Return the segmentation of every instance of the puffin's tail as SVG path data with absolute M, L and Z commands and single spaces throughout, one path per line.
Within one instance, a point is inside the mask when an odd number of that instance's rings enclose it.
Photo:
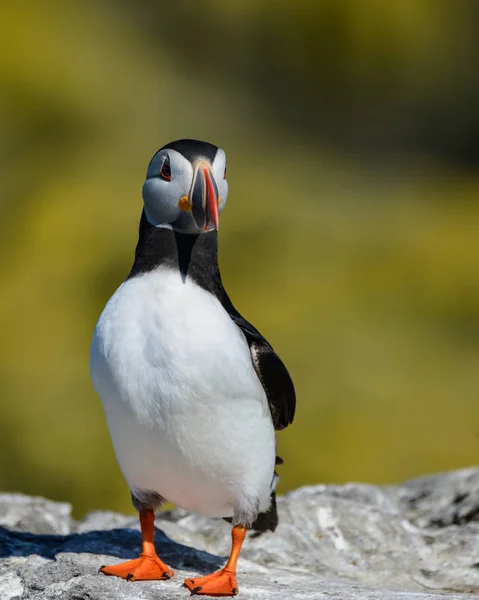
M 252 537 L 257 537 L 267 531 L 271 531 L 274 532 L 279 522 L 277 510 L 276 495 L 275 490 L 279 477 L 275 470 L 272 484 L 271 499 L 271 503 L 267 511 L 260 513 L 251 526 L 251 530 L 254 532 Z M 277 466 L 283 464 L 283 459 L 276 455 L 275 464 Z M 229 517 L 224 517 L 224 520 L 231 523 L 232 519 Z
M 273 490 L 271 494 L 271 504 L 269 508 L 266 512 L 259 514 L 255 522 L 253 523 L 251 528 L 254 532 L 252 537 L 257 537 L 267 531 L 272 531 L 273 533 L 277 526 L 279 521 L 278 517 L 276 499 L 276 492 Z
M 272 484 L 271 503 L 267 511 L 259 514 L 251 529 L 254 531 L 253 537 L 257 537 L 266 531 L 270 531 L 274 532 L 279 522 L 276 499 L 276 494 L 275 490 L 277 482 L 279 478 L 275 470 Z M 275 462 L 275 466 L 282 465 L 284 461 L 280 456 L 276 456 Z

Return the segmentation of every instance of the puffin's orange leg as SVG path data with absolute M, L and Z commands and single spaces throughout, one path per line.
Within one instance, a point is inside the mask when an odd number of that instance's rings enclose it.
M 139 558 L 115 565 L 101 567 L 100 572 L 106 575 L 121 577 L 130 581 L 141 580 L 158 580 L 169 579 L 175 574 L 157 555 L 154 545 L 154 510 L 144 510 L 140 512 L 140 518 L 142 537 L 142 551 Z
M 242 526 L 234 526 L 232 532 L 232 547 L 230 556 L 226 565 L 222 570 L 206 576 L 185 580 L 185 586 L 190 590 L 192 594 L 216 596 L 235 596 L 240 592 L 236 580 L 236 566 L 242 544 L 246 535 L 246 528 Z

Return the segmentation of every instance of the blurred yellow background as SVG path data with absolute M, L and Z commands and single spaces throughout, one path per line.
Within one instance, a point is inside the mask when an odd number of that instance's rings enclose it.
M 479 62 L 477 39 L 479 4 L 473 0 L 282 0 L 83 2 L 6 3 L 0 22 L 1 155 L 0 370 L 0 487 L 73 502 L 77 517 L 92 507 L 131 511 L 129 495 L 113 454 L 101 404 L 88 379 L 89 344 L 97 317 L 131 266 L 141 208 L 141 188 L 148 161 L 158 148 L 174 138 L 193 137 L 214 142 L 227 151 L 230 194 L 220 233 L 220 260 L 224 283 L 237 308 L 263 332 L 287 364 L 297 387 L 298 409 L 294 426 L 279 435 L 281 492 L 305 483 L 354 481 L 391 482 L 424 473 L 476 464 L 479 451 Z

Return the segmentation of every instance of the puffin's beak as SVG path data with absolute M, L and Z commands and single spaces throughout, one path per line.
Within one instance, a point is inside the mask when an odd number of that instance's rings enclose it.
M 199 228 L 208 231 L 219 228 L 218 199 L 219 195 L 218 188 L 209 164 L 202 160 L 197 166 L 191 192 L 192 214 Z

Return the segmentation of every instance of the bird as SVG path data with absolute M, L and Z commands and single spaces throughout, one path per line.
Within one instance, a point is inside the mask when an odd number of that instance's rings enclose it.
M 275 492 L 277 481 L 275 466 L 283 462 L 276 454 L 276 432 L 293 423 L 296 403 L 295 388 L 287 369 L 266 339 L 234 307 L 222 283 L 218 261 L 218 221 L 228 199 L 225 152 L 214 144 L 192 139 L 181 139 L 164 145 L 150 160 L 142 190 L 143 207 L 133 265 L 127 277 L 108 301 L 96 325 L 91 346 L 90 371 L 93 384 L 102 401 L 116 457 L 131 492 L 132 502 L 139 514 L 143 546 L 139 557 L 117 565 L 101 567 L 100 573 L 129 580 L 170 579 L 175 573 L 157 555 L 154 544 L 155 512 L 165 501 L 206 516 L 228 519 L 232 526 L 232 549 L 225 567 L 211 574 L 186 579 L 183 585 L 194 595 L 235 596 L 239 591 L 236 575 L 237 560 L 248 529 L 259 534 L 276 529 L 278 522 Z

